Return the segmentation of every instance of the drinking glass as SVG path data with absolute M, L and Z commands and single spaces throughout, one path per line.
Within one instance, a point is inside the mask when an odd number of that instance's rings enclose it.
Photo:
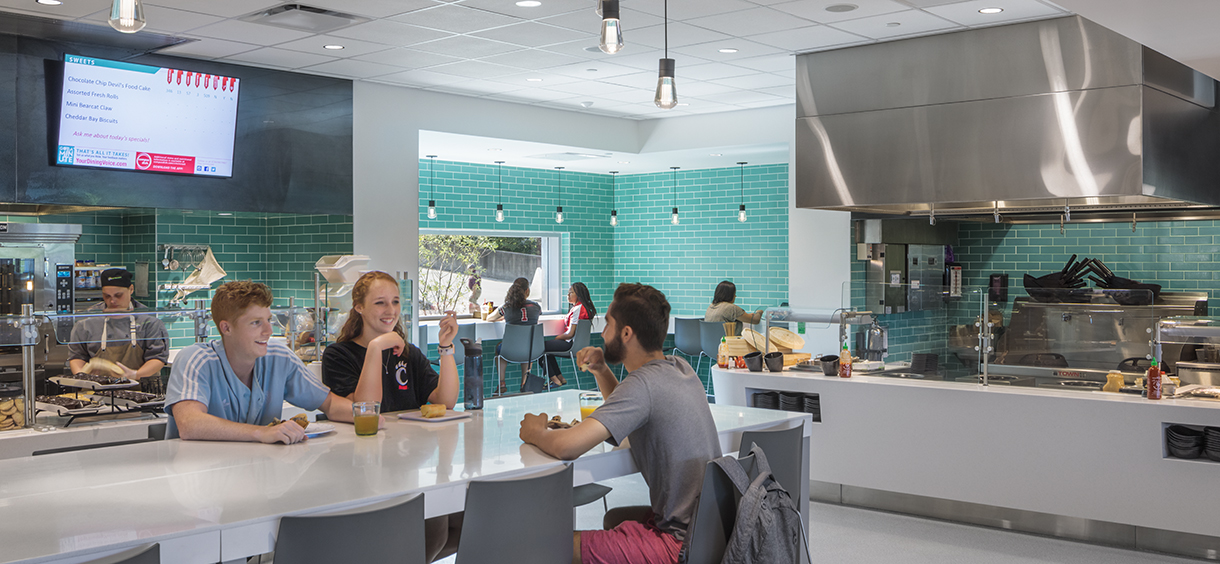
M 378 433 L 380 404 L 379 402 L 353 402 L 353 419 L 355 430 L 357 436 L 374 436 Z

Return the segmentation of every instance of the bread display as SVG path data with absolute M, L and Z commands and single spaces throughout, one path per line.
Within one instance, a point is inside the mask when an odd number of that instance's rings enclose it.
M 425 404 L 420 408 L 421 414 L 424 418 L 435 418 L 442 417 L 446 414 L 447 410 L 446 406 L 442 404 Z
M 36 396 L 36 402 L 62 407 L 68 410 L 75 410 L 98 407 L 98 404 L 88 401 L 61 396 Z
M 164 401 L 165 397 L 161 395 L 135 391 L 123 390 L 112 392 L 114 398 L 123 400 L 127 400 L 139 404 L 152 403 Z M 105 393 L 103 397 L 111 395 L 111 393 Z
M 133 383 L 132 381 L 122 377 L 109 376 L 105 375 L 98 375 L 83 373 L 71 375 L 72 379 L 88 381 L 103 385 L 112 385 Z
M 25 426 L 24 401 L 19 398 L 15 399 L 7 399 L 0 401 L 0 431 L 20 428 Z

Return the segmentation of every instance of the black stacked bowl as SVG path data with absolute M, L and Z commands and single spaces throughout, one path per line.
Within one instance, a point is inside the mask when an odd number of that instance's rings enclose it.
M 1198 459 L 1204 451 L 1204 433 L 1199 430 L 1179 425 L 1172 425 L 1166 428 L 1166 440 L 1169 453 L 1174 457 L 1186 459 Z
M 776 392 L 761 392 L 754 394 L 754 407 L 768 409 L 779 409 L 779 394 Z
M 801 412 L 804 410 L 804 394 L 798 393 L 781 392 L 779 395 L 779 408 L 784 411 Z
M 1207 427 L 1204 431 L 1204 453 L 1206 457 L 1214 461 L 1220 462 L 1220 427 Z

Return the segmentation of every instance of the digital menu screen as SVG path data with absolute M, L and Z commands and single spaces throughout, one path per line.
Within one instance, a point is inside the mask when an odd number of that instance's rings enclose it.
M 176 69 L 155 67 L 65 54 L 64 74 L 56 165 L 226 177 L 232 176 L 239 84 L 236 78 Z

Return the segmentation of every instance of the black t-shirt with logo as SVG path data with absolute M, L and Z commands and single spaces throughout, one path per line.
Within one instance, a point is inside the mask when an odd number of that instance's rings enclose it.
M 417 347 L 408 343 L 403 355 L 395 355 L 392 350 L 383 351 L 382 398 L 381 412 L 388 412 L 414 410 L 427 403 L 430 395 L 438 387 L 439 375 L 433 368 L 425 354 Z M 322 364 L 323 383 L 336 395 L 346 397 L 355 392 L 368 350 L 352 340 L 329 345 L 323 353 Z
M 537 324 L 541 313 L 541 309 L 540 305 L 532 301 L 526 301 L 525 305 L 519 308 L 513 309 L 508 309 L 507 306 L 502 306 L 499 311 L 507 324 L 520 325 L 533 325 Z

